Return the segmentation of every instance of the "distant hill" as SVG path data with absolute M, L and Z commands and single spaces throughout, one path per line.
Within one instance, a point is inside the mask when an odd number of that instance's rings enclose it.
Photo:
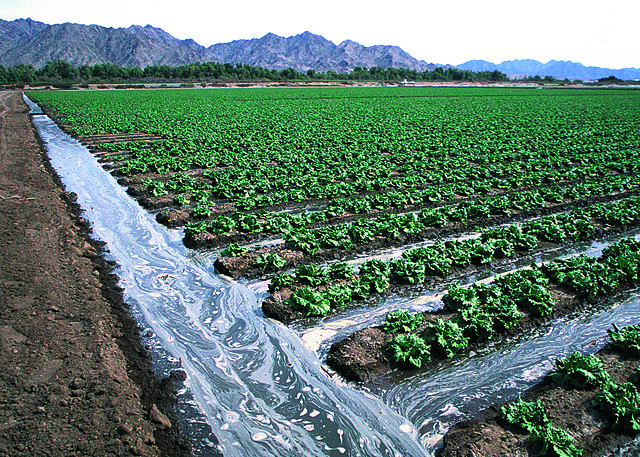
M 14 66 L 18 64 L 31 64 L 36 68 L 41 68 L 49 61 L 60 59 L 65 60 L 75 66 L 111 63 L 121 66 L 180 65 L 205 59 L 206 49 L 191 40 L 178 40 L 162 30 L 149 26 L 144 27 L 134 26 L 127 28 L 108 28 L 95 25 L 84 25 L 69 23 L 49 25 L 27 19 L 22 19 L 10 22 L 0 20 L 0 42 L 5 43 L 0 50 L 0 64 L 7 66 Z
M 552 60 L 545 64 L 535 60 L 516 60 L 506 61 L 499 64 L 492 63 L 482 60 L 472 60 L 457 66 L 457 68 L 474 71 L 490 71 L 497 70 L 510 76 L 551 76 L 558 79 L 568 79 L 595 80 L 612 76 L 625 80 L 633 80 L 640 79 L 640 69 L 635 68 L 613 69 L 594 67 L 588 67 L 581 64 L 569 61 L 558 61 Z
M 0 20 L 0 64 L 7 66 L 22 64 L 31 64 L 36 68 L 42 68 L 48 61 L 62 59 L 75 66 L 111 63 L 121 66 L 134 66 L 165 65 L 176 66 L 199 62 L 213 61 L 232 64 L 241 63 L 272 69 L 294 68 L 301 72 L 309 70 L 345 72 L 353 70 L 356 66 L 367 67 L 402 67 L 422 71 L 435 69 L 435 65 L 414 58 L 396 46 L 364 46 L 349 40 L 336 45 L 323 37 L 309 32 L 286 38 L 270 33 L 259 39 L 241 40 L 204 47 L 192 40 L 179 40 L 161 29 L 150 26 L 133 26 L 126 28 L 109 28 L 96 25 L 85 25 L 69 23 L 50 25 L 28 19 L 19 19 L 11 22 Z
M 0 20 L 0 65 L 32 64 L 37 70 L 51 60 L 62 59 L 76 66 L 110 63 L 125 67 L 146 67 L 150 65 L 163 65 L 176 66 L 199 62 L 239 63 L 279 70 L 291 67 L 302 73 L 310 69 L 318 71 L 348 72 L 357 67 L 407 68 L 419 71 L 433 70 L 437 65 L 414 58 L 397 46 L 379 45 L 367 47 L 348 39 L 337 45 L 321 36 L 308 32 L 286 38 L 270 33 L 260 38 L 240 40 L 205 47 L 190 39 L 179 40 L 158 27 L 133 25 L 127 28 L 116 28 L 70 23 L 50 25 L 28 19 L 10 21 Z M 534 60 L 514 60 L 495 64 L 482 60 L 472 60 L 456 67 L 473 71 L 499 71 L 510 76 L 552 76 L 556 78 L 591 80 L 613 76 L 626 80 L 640 79 L 640 69 L 630 68 L 618 70 L 585 66 L 579 63 L 564 61 L 551 61 L 545 64 Z
M 238 62 L 273 69 L 294 68 L 300 72 L 309 70 L 345 72 L 353 70 L 356 66 L 365 67 L 385 67 L 407 68 L 421 71 L 432 70 L 437 66 L 414 58 L 397 46 L 384 46 L 380 45 L 367 47 L 348 39 L 337 45 L 321 36 L 307 32 L 286 38 L 270 33 L 259 39 L 242 40 L 212 45 L 207 49 L 214 61 L 234 63 Z

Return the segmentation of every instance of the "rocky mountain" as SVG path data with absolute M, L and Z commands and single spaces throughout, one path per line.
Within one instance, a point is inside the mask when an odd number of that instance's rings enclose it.
M 342 72 L 352 70 L 355 66 L 403 67 L 421 71 L 432 70 L 436 66 L 414 58 L 396 46 L 364 46 L 352 41 L 346 41 L 337 45 L 319 35 L 308 32 L 286 38 L 269 33 L 261 38 L 216 44 L 206 48 L 191 40 L 179 40 L 161 29 L 148 25 L 144 27 L 134 25 L 127 28 L 109 28 L 96 25 L 85 25 L 69 23 L 50 25 L 28 19 L 10 21 L 0 20 L 0 64 L 7 66 L 22 64 L 31 64 L 36 68 L 42 68 L 48 61 L 62 59 L 76 66 L 109 63 L 125 66 L 169 65 L 175 66 L 198 62 L 213 61 L 232 64 L 241 63 L 278 70 L 290 67 L 302 72 L 309 70 Z
M 59 59 L 65 60 L 76 66 L 112 63 L 122 66 L 172 65 L 173 66 L 203 60 L 206 49 L 191 40 L 178 40 L 162 30 L 149 26 L 144 27 L 134 26 L 127 28 L 108 28 L 95 25 L 85 25 L 69 23 L 48 25 L 27 19 L 9 22 L 0 20 L 0 42 L 5 43 L 0 53 L 0 64 L 7 66 L 14 66 L 18 64 L 31 64 L 36 68 L 41 68 L 49 61 Z
M 337 45 L 321 36 L 308 32 L 286 38 L 270 33 L 260 38 L 215 44 L 207 48 L 190 39 L 179 40 L 158 27 L 133 25 L 127 28 L 109 28 L 100 26 L 69 23 L 50 25 L 28 19 L 10 21 L 0 20 L 0 65 L 32 64 L 36 68 L 42 68 L 48 61 L 62 59 L 75 66 L 111 63 L 124 67 L 158 65 L 178 66 L 196 62 L 212 61 L 235 64 L 240 63 L 272 69 L 294 68 L 302 73 L 308 70 L 346 72 L 358 67 L 392 67 L 432 71 L 437 65 L 416 59 L 397 46 L 380 45 L 367 47 L 348 39 Z M 496 64 L 482 60 L 471 60 L 457 68 L 475 71 L 499 71 L 511 76 L 552 76 L 556 78 L 591 80 L 612 76 L 627 80 L 640 79 L 640 69 L 632 68 L 617 70 L 587 66 L 569 61 L 551 61 L 545 64 L 534 60 L 512 60 Z
M 616 69 L 612 69 L 597 67 L 588 67 L 581 64 L 569 61 L 560 61 L 552 60 L 544 64 L 535 60 L 511 60 L 496 64 L 482 60 L 473 60 L 457 66 L 457 68 L 474 71 L 490 71 L 497 70 L 510 76 L 520 77 L 525 76 L 550 76 L 560 79 L 569 78 L 567 79 L 595 80 L 612 76 L 625 80 L 635 80 L 640 79 L 640 69 L 634 68 Z
M 293 68 L 302 72 L 309 70 L 345 72 L 357 67 L 398 67 L 414 69 L 420 71 L 433 70 L 436 66 L 414 58 L 396 46 L 375 46 L 367 47 L 353 41 L 347 40 L 337 45 L 321 36 L 315 35 L 308 31 L 298 35 L 286 38 L 270 33 L 259 39 L 241 40 L 213 45 L 207 49 L 214 60 L 220 62 L 243 63 L 273 69 Z

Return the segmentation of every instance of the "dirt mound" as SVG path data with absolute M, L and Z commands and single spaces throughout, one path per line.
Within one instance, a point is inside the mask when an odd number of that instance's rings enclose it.
M 3 298 L 0 315 L 0 454 L 4 456 L 116 455 L 171 456 L 190 455 L 191 444 L 180 436 L 174 415 L 175 389 L 172 382 L 156 378 L 151 371 L 149 354 L 141 345 L 138 327 L 130 315 L 110 265 L 102 257 L 100 244 L 88 237 L 89 224 L 80 217 L 72 195 L 63 192 L 47 161 L 19 92 L 0 92 L 0 287 L 0 294 Z

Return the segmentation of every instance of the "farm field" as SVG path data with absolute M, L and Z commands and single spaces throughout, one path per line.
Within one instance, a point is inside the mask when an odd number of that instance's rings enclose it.
M 322 329 L 327 320 L 391 307 L 383 321 L 361 319 L 358 329 L 338 340 L 325 339 L 316 345 L 324 363 L 344 378 L 367 384 L 394 373 L 432 372 L 448 360 L 462 360 L 469 354 L 564 316 L 614 304 L 618 295 L 638 287 L 639 246 L 633 235 L 640 224 L 640 93 L 626 90 L 465 88 L 352 88 L 37 92 L 27 94 L 64 128 L 99 156 L 100 161 L 159 222 L 171 228 L 184 227 L 184 245 L 216 254 L 216 269 L 227 276 L 254 284 L 263 281 L 262 308 L 264 315 L 288 325 Z M 594 241 L 623 240 L 604 249 L 601 256 L 556 256 Z M 409 309 L 402 304 L 422 296 L 437 296 Z M 505 272 L 489 285 L 473 282 Z M 594 443 L 576 433 L 579 443 Z

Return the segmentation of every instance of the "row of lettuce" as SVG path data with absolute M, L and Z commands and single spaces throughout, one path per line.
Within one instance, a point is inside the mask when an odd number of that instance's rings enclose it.
M 570 172 L 592 164 L 599 176 L 605 168 L 624 170 L 639 160 L 637 94 L 571 90 L 551 91 L 476 89 L 458 90 L 422 88 L 409 92 L 391 88 L 334 88 L 330 89 L 226 91 L 101 91 L 29 93 L 38 101 L 65 115 L 63 120 L 76 134 L 143 132 L 164 138 L 151 144 L 123 144 L 121 172 L 130 175 L 203 170 L 210 204 L 216 199 L 231 199 L 244 210 L 313 199 L 346 197 L 376 189 L 389 191 L 452 183 L 468 184 L 480 180 L 508 177 L 515 182 L 529 173 Z M 155 191 L 162 192 L 162 184 L 153 184 Z M 106 143 L 104 149 L 119 149 Z M 198 197 L 189 203 L 197 206 Z
M 603 297 L 611 294 L 620 288 L 632 288 L 638 285 L 640 278 L 640 241 L 633 238 L 627 238 L 604 249 L 600 259 L 582 255 L 556 260 L 540 266 L 533 264 L 530 268 L 499 276 L 490 284 L 474 283 L 468 289 L 453 284 L 443 299 L 444 311 L 450 314 L 447 318 L 438 318 L 436 322 L 429 322 L 419 335 L 413 331 L 423 328 L 423 314 L 410 315 L 404 308 L 387 313 L 384 329 L 387 333 L 396 334 L 389 343 L 388 349 L 396 362 L 408 363 L 416 367 L 421 367 L 435 358 L 449 358 L 468 348 L 470 344 L 484 343 L 518 325 L 524 316 L 545 317 L 552 313 L 556 305 L 549 290 L 550 285 L 562 286 L 583 297 Z
M 179 193 L 179 199 L 174 202 L 181 206 L 199 207 L 198 216 L 203 215 L 202 207 L 207 206 L 215 212 L 216 201 L 221 199 L 233 202 L 237 208 L 245 211 L 279 205 L 294 204 L 309 200 L 329 199 L 333 200 L 344 199 L 347 211 L 366 212 L 368 207 L 382 209 L 420 203 L 454 199 L 456 195 L 481 195 L 497 190 L 513 189 L 580 179 L 588 179 L 612 173 L 634 173 L 638 171 L 638 152 L 626 151 L 623 155 L 620 151 L 606 154 L 598 153 L 597 158 L 585 157 L 581 158 L 585 163 L 574 163 L 566 159 L 533 159 L 526 163 L 510 162 L 501 165 L 491 164 L 476 164 L 472 167 L 459 161 L 439 159 L 430 161 L 430 168 L 438 163 L 438 170 L 424 169 L 410 173 L 394 170 L 395 176 L 372 176 L 369 169 L 352 169 L 341 179 L 334 173 L 330 179 L 318 178 L 311 172 L 296 176 L 301 171 L 285 172 L 284 176 L 271 176 L 277 172 L 277 167 L 265 166 L 253 171 L 251 183 L 244 187 L 235 167 L 222 170 L 204 170 L 199 180 L 179 171 L 166 180 L 158 179 L 147 179 L 148 191 L 153 197 Z M 378 192 L 376 196 L 352 198 L 357 195 L 370 192 Z M 387 200 L 381 190 L 392 194 Z M 110 145 L 97 145 L 96 149 L 103 149 Z M 119 172 L 129 172 L 126 164 Z M 354 199 L 351 209 L 348 203 Z M 122 155 L 113 159 L 123 159 Z
M 363 300 L 374 294 L 381 294 L 393 284 L 413 285 L 423 283 L 430 278 L 447 276 L 456 269 L 464 269 L 470 266 L 487 264 L 495 259 L 510 258 L 520 254 L 535 251 L 542 242 L 559 243 L 590 239 L 608 227 L 623 228 L 640 224 L 640 197 L 633 197 L 619 201 L 592 205 L 587 208 L 577 208 L 568 213 L 548 216 L 533 220 L 500 228 L 483 230 L 478 238 L 442 241 L 429 246 L 405 250 L 401 257 L 386 261 L 375 259 L 368 260 L 360 265 L 357 272 L 352 263 L 338 262 L 325 267 L 313 264 L 297 266 L 294 273 L 282 272 L 275 274 L 270 281 L 269 290 L 272 294 L 284 288 L 294 290 L 288 301 L 289 306 L 302 316 L 319 316 L 328 314 L 345 307 L 353 300 Z M 257 261 L 267 267 L 284 267 L 284 261 L 275 253 L 262 255 Z M 598 276 L 587 276 L 582 287 L 587 293 L 596 292 L 601 286 Z
M 640 384 L 640 369 L 634 370 L 629 381 L 617 383 L 613 381 L 604 364 L 596 355 L 580 353 L 576 351 L 569 356 L 554 361 L 554 369 L 547 375 L 550 380 L 568 390 L 596 391 L 592 403 L 609 421 L 611 430 L 618 432 L 636 434 L 640 431 L 640 394 L 637 389 Z M 544 400 L 526 401 L 520 397 L 500 407 L 500 418 L 509 424 L 513 424 L 527 433 L 535 455 L 556 455 L 570 457 L 582 456 L 582 450 L 577 447 L 575 437 L 565 430 L 555 427 L 546 414 Z M 608 346 L 623 353 L 627 357 L 637 359 L 640 354 L 640 325 L 630 325 L 619 329 L 615 324 L 607 331 L 610 338 Z
M 224 235 L 232 233 L 248 234 L 252 236 L 263 235 L 283 235 L 286 248 L 312 255 L 320 248 L 329 249 L 347 249 L 370 242 L 375 238 L 396 239 L 400 236 L 420 236 L 430 228 L 439 228 L 451 223 L 467 223 L 493 216 L 508 216 L 520 211 L 545 208 L 562 203 L 576 201 L 591 197 L 598 197 L 640 189 L 640 175 L 615 175 L 565 186 L 554 186 L 462 201 L 458 204 L 427 208 L 415 212 L 403 213 L 382 213 L 375 218 L 361 217 L 349 222 L 336 223 L 341 215 L 350 214 L 356 198 L 331 201 L 325 210 L 297 213 L 256 212 L 251 214 L 236 212 L 207 221 L 189 223 L 185 229 L 185 238 L 190 239 L 195 234 L 205 232 L 216 235 Z M 306 227 L 326 221 L 333 224 L 312 230 Z M 392 198 L 393 194 L 385 194 L 384 198 Z

